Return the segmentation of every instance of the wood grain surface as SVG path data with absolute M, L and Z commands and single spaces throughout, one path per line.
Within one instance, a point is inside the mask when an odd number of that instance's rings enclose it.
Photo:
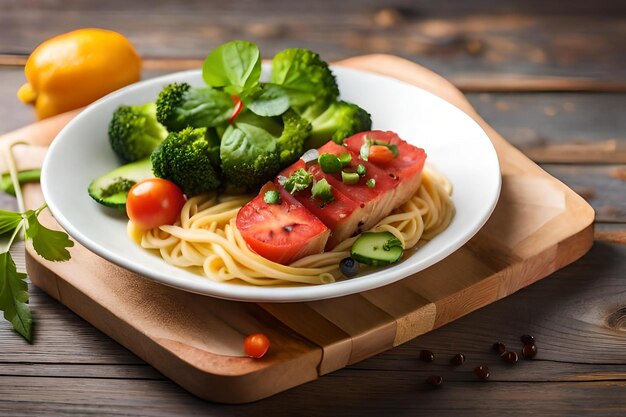
M 623 173 L 626 166 L 617 152 L 625 147 L 624 125 L 626 68 L 623 42 L 626 25 L 626 4 L 616 0 L 555 2 L 534 0 L 475 1 L 319 1 L 313 4 L 273 0 L 264 2 L 162 1 L 157 3 L 112 1 L 0 0 L 0 134 L 34 122 L 33 111 L 16 100 L 15 93 L 24 80 L 21 64 L 33 47 L 50 35 L 90 25 L 113 28 L 128 34 L 149 62 L 144 78 L 197 64 L 211 46 L 233 38 L 258 40 L 266 57 L 286 46 L 307 46 L 334 60 L 371 52 L 392 52 L 439 71 L 466 91 L 468 99 L 488 123 L 541 165 L 587 199 L 597 211 L 596 244 L 584 258 L 549 277 L 507 298 L 391 350 L 300 387 L 256 403 L 239 406 L 219 406 L 191 396 L 50 297 L 31 286 L 31 304 L 36 322 L 34 345 L 23 342 L 4 321 L 0 322 L 0 415 L 17 416 L 78 414 L 117 415 L 435 415 L 466 416 L 534 415 L 548 416 L 581 415 L 622 416 L 625 412 L 626 350 L 625 312 L 626 224 L 623 217 L 626 188 Z M 514 344 L 521 333 L 535 333 L 541 348 L 537 360 L 506 367 L 488 349 L 495 339 Z M 470 369 L 481 363 L 491 366 L 494 381 L 477 383 Z M 469 355 L 466 366 L 456 369 L 446 366 L 448 356 L 459 350 Z M 436 372 L 446 380 L 442 389 L 430 390 L 423 379 Z M 433 367 L 417 359 L 423 347 L 439 355 Z M 467 42 L 446 47 L 446 34 L 460 30 Z M 15 201 L 0 192 L 0 207 L 15 209 Z M 23 248 L 12 251 L 20 268 L 24 265 Z

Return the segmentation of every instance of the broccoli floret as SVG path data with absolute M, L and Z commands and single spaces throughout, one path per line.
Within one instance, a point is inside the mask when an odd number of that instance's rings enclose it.
M 234 124 L 228 127 L 222 138 L 220 152 L 223 173 L 226 180 L 233 186 L 253 191 L 272 178 L 282 169 L 297 159 L 302 153 L 304 144 L 311 126 L 295 112 L 290 110 L 280 117 L 271 118 L 258 116 L 248 111 L 243 112 L 237 119 Z
M 339 94 L 339 90 L 334 76 L 329 68 L 327 63 L 323 61 L 317 53 L 304 49 L 293 48 L 284 50 L 275 55 L 272 62 L 271 82 L 282 86 L 289 96 L 291 107 L 299 111 L 317 101 L 323 101 L 328 102 L 336 100 Z
M 177 184 L 186 195 L 190 197 L 217 189 L 221 183 L 220 177 L 216 169 L 219 156 L 219 142 L 215 140 L 216 134 L 207 128 L 196 128 L 188 127 L 179 132 L 172 132 L 166 138 L 154 151 L 150 157 L 155 177 L 167 179 Z
M 156 104 L 156 119 L 171 132 L 177 132 L 189 126 L 196 127 L 214 127 L 226 124 L 234 109 L 234 103 L 230 96 L 223 91 L 209 87 L 193 88 L 188 83 L 174 83 L 165 86 L 159 95 Z
M 310 136 L 306 144 L 306 148 L 318 148 L 331 139 L 337 143 L 342 144 L 344 139 L 356 133 L 363 131 L 371 130 L 371 117 L 369 113 L 357 105 L 343 101 L 335 101 L 322 112 L 320 114 L 320 105 L 315 104 L 308 109 L 303 113 L 303 117 L 311 122 L 312 128 Z
M 123 163 L 133 162 L 140 159 L 148 157 L 151 153 L 162 141 L 167 135 L 167 130 L 156 120 L 156 107 L 154 103 L 149 103 L 144 105 L 128 106 L 121 106 L 116 109 L 109 124 L 108 133 L 110 142 L 112 149 Z
M 281 166 L 284 167 L 289 165 L 297 160 L 301 156 L 304 151 L 304 145 L 311 131 L 311 125 L 308 121 L 301 117 L 294 110 L 289 110 L 282 115 L 282 119 L 284 128 L 280 136 L 277 140 L 277 149 L 279 153 Z

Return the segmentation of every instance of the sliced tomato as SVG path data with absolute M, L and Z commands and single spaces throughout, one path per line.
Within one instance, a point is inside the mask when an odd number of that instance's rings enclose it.
M 329 202 L 325 202 L 312 196 L 310 187 L 302 191 L 297 192 L 292 196 L 325 224 L 329 228 L 331 232 L 326 248 L 330 249 L 350 235 L 361 220 L 360 212 L 362 211 L 361 204 L 339 192 L 336 187 L 331 185 L 331 190 L 333 194 L 333 201 Z M 306 169 L 313 177 L 317 181 L 326 178 L 328 182 L 331 178 L 331 174 L 324 173 L 319 165 L 315 164 L 307 167 L 303 160 L 299 160 L 281 172 L 279 176 L 289 177 L 294 172 L 302 168 Z M 278 186 L 278 176 L 276 182 Z
M 261 190 L 258 196 L 240 209 L 236 221 L 236 225 L 242 236 L 250 248 L 258 254 L 271 261 L 286 265 L 306 255 L 322 252 L 326 244 L 330 232 L 327 227 L 292 196 L 288 193 L 281 189 L 281 204 L 269 204 L 264 201 L 265 192 L 279 189 L 272 183 L 268 183 Z
M 175 223 L 179 217 L 182 208 L 185 203 L 185 196 L 178 186 L 172 182 L 161 178 L 149 178 L 135 184 L 129 191 L 126 203 L 126 208 L 128 217 L 134 224 L 143 229 L 151 229 L 162 225 Z

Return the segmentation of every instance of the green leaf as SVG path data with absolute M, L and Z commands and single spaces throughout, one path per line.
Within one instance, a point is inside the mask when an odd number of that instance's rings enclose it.
M 0 234 L 2 234 L 15 230 L 19 224 L 22 220 L 22 215 L 19 213 L 4 210 L 0 210 Z
M 73 246 L 74 242 L 70 239 L 66 233 L 49 229 L 39 223 L 36 211 L 29 210 L 25 213 L 28 221 L 28 227 L 25 233 L 25 237 L 31 239 L 36 252 L 45 259 L 51 261 L 65 261 L 70 259 L 70 254 L 67 248 Z
M 240 40 L 236 40 L 223 44 L 212 51 L 206 58 L 203 65 L 202 73 L 204 81 L 209 85 L 213 87 L 226 87 L 233 86 L 237 88 L 224 89 L 231 94 L 235 94 L 253 86 L 258 83 L 261 72 L 261 61 L 260 52 L 257 46 L 250 42 Z
M 248 93 L 242 96 L 242 100 L 251 111 L 259 116 L 268 117 L 277 116 L 282 114 L 289 109 L 289 98 L 283 88 L 275 84 L 263 83 Z
M 24 337 L 27 341 L 32 342 L 32 316 L 27 304 L 28 300 L 27 283 L 25 282 L 26 274 L 18 272 L 15 264 L 9 252 L 0 253 L 0 308 L 4 313 L 4 318 L 12 323 L 14 329 Z

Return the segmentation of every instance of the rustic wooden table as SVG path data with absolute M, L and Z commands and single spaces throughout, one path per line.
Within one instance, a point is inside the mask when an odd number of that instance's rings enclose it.
M 36 325 L 34 344 L 26 344 L 4 321 L 0 322 L 0 415 L 175 415 L 198 414 L 225 415 L 279 414 L 296 415 L 434 415 L 625 415 L 626 411 L 626 120 L 626 4 L 618 1 L 597 2 L 573 1 L 566 5 L 546 1 L 463 2 L 361 1 L 290 2 L 286 0 L 226 2 L 209 1 L 161 2 L 113 0 L 106 2 L 0 0 L 0 134 L 34 122 L 33 111 L 17 101 L 14 93 L 23 81 L 24 59 L 40 41 L 58 33 L 84 26 L 106 27 L 126 34 L 136 45 L 146 62 L 145 78 L 183 68 L 196 67 L 208 50 L 224 41 L 240 37 L 257 42 L 267 57 L 288 46 L 309 47 L 329 60 L 376 52 L 400 55 L 439 72 L 463 90 L 480 114 L 512 143 L 588 200 L 596 210 L 596 244 L 582 259 L 529 288 L 394 349 L 294 389 L 253 404 L 225 406 L 202 401 L 189 394 L 35 287 L 29 288 Z M 520 334 L 534 334 L 540 351 L 535 359 L 507 367 L 489 351 L 494 340 L 517 346 Z M 489 383 L 477 382 L 469 366 L 452 370 L 446 360 L 456 352 L 464 352 L 472 364 L 487 364 L 493 372 Z M 446 379 L 442 389 L 433 390 L 423 382 L 431 374 L 440 374 Z M 432 365 L 418 360 L 421 349 L 433 350 L 439 357 Z M 0 207 L 16 208 L 12 198 L 2 196 Z M 16 254 L 18 266 L 23 268 L 23 258 Z

